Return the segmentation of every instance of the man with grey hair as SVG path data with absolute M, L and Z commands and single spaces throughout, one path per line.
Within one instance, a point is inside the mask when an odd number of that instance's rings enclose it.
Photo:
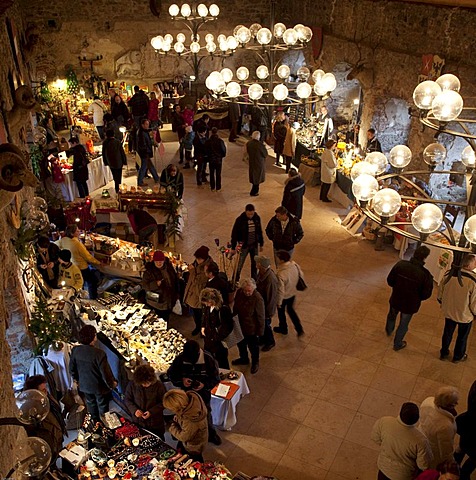
M 264 334 L 259 341 L 263 344 L 262 351 L 266 352 L 272 349 L 275 345 L 275 341 L 271 324 L 272 318 L 276 312 L 278 296 L 278 279 L 275 272 L 271 268 L 271 263 L 269 258 L 263 255 L 256 255 L 254 258 L 258 271 L 257 282 L 257 289 L 263 298 L 265 306 L 265 323 Z
M 450 353 L 449 349 L 456 327 L 458 327 L 458 331 L 452 359 L 453 363 L 458 363 L 467 359 L 466 349 L 467 345 L 467 341 L 472 325 L 473 320 L 476 313 L 476 276 L 473 272 L 476 267 L 476 255 L 472 254 L 468 254 L 463 258 L 461 271 L 441 283 L 438 297 L 445 319 L 445 325 L 442 337 L 442 344 L 440 352 L 440 359 L 444 360 L 448 358 Z
M 454 461 L 453 453 L 454 451 L 454 441 L 456 433 L 456 423 L 455 419 L 456 413 L 455 409 L 459 400 L 459 391 L 453 387 L 448 386 L 440 388 L 435 396 L 426 398 L 420 405 L 420 422 L 419 429 L 424 433 L 428 440 L 433 454 L 433 460 L 431 468 L 436 468 L 436 466 L 445 461 Z
M 267 150 L 264 144 L 260 140 L 261 135 L 259 131 L 254 131 L 252 134 L 252 139 L 246 143 L 246 151 L 249 161 L 249 180 L 252 185 L 250 193 L 251 196 L 259 196 L 259 185 L 265 181 L 265 163 L 267 155 Z
M 240 357 L 232 361 L 232 365 L 249 365 L 248 349 L 250 351 L 251 357 L 251 373 L 254 374 L 259 370 L 259 337 L 264 334 L 265 320 L 265 305 L 262 297 L 256 289 L 256 282 L 250 278 L 243 278 L 239 284 L 239 288 L 236 293 L 233 311 L 233 315 L 238 315 L 238 317 L 244 338 L 238 345 Z

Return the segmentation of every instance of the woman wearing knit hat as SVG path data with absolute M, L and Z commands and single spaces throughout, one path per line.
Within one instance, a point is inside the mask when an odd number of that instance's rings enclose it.
M 189 276 L 185 290 L 184 297 L 184 303 L 188 305 L 192 310 L 195 326 L 192 335 L 197 335 L 200 333 L 202 320 L 202 305 L 200 297 L 201 291 L 206 287 L 208 279 L 206 272 L 206 268 L 213 260 L 209 255 L 209 248 L 202 245 L 194 254 L 195 260 L 189 267 Z
M 159 250 L 154 252 L 153 261 L 146 264 L 145 270 L 142 281 L 142 286 L 146 293 L 146 300 L 147 304 L 155 309 L 161 317 L 167 322 L 173 307 L 179 297 L 178 277 L 176 272 L 169 260 L 162 251 Z

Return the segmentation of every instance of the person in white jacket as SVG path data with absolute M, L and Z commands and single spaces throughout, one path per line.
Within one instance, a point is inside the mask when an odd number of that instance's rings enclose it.
M 329 192 L 332 184 L 336 181 L 336 174 L 337 160 L 335 156 L 336 144 L 335 140 L 329 139 L 325 144 L 325 149 L 321 156 L 321 179 L 320 200 L 327 203 L 332 201 L 328 197 Z
M 433 456 L 432 468 L 434 468 L 444 461 L 449 461 L 454 460 L 453 454 L 454 450 L 454 441 L 456 433 L 456 424 L 455 420 L 456 412 L 455 408 L 459 400 L 459 391 L 453 387 L 441 387 L 435 396 L 426 398 L 420 405 L 420 423 L 419 428 L 425 435 L 429 441 Z
M 419 472 L 428 469 L 432 460 L 430 445 L 426 437 L 417 427 L 419 419 L 419 410 L 417 405 L 411 402 L 406 402 L 402 406 L 398 417 L 385 416 L 376 421 L 373 427 L 371 435 L 372 440 L 381 446 L 377 462 L 379 470 L 377 480 L 409 480 L 415 478 Z
M 107 108 L 105 104 L 100 100 L 99 96 L 95 95 L 93 101 L 88 109 L 88 114 L 93 116 L 93 122 L 96 128 L 101 139 L 105 139 L 104 124 L 104 113 L 107 112 Z
M 287 335 L 288 331 L 288 327 L 286 319 L 286 310 L 296 330 L 298 337 L 303 335 L 304 331 L 300 320 L 294 308 L 294 304 L 297 291 L 296 287 L 300 276 L 304 279 L 302 271 L 298 264 L 291 260 L 289 252 L 280 249 L 276 254 L 278 264 L 277 268 L 278 286 L 278 301 L 277 299 L 279 326 L 273 328 L 274 332 Z

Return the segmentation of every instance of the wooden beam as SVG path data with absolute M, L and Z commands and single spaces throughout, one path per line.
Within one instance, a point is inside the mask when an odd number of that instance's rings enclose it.
M 476 9 L 476 0 L 392 0 L 396 1 L 408 3 L 413 3 L 428 4 L 436 6 L 457 7 L 463 8 Z

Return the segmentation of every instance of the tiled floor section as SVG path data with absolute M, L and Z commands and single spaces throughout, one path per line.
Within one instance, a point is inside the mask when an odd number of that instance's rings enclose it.
M 408 348 L 395 353 L 384 329 L 390 289 L 386 285 L 386 275 L 399 256 L 391 246 L 382 252 L 376 252 L 372 243 L 349 235 L 336 221 L 345 211 L 337 203 L 325 204 L 318 201 L 319 187 L 307 188 L 304 205 L 303 225 L 305 237 L 295 250 L 295 260 L 303 267 L 309 288 L 298 296 L 297 309 L 307 334 L 298 339 L 292 330 L 287 337 L 277 336 L 277 345 L 271 352 L 261 354 L 260 371 L 253 377 L 243 368 L 252 393 L 238 405 L 238 422 L 232 431 L 220 433 L 224 442 L 220 447 L 208 446 L 205 458 L 224 460 L 232 471 L 241 470 L 251 474 L 273 474 L 280 480 L 375 480 L 378 448 L 368 437 L 373 424 L 379 416 L 397 414 L 401 403 L 410 399 L 419 402 L 436 391 L 439 386 L 449 384 L 461 388 L 462 397 L 458 410 L 464 412 L 468 388 L 476 378 L 476 341 L 471 333 L 468 362 L 456 365 L 438 360 L 438 352 L 443 323 L 439 306 L 434 295 L 413 318 L 407 338 Z M 203 244 L 209 246 L 213 252 L 215 237 L 223 243 L 229 240 L 233 221 L 251 200 L 265 225 L 281 202 L 285 172 L 273 165 L 274 159 L 268 157 L 266 179 L 257 198 L 250 198 L 247 167 L 242 161 L 242 143 L 227 144 L 228 154 L 223 165 L 223 192 L 213 193 L 205 187 L 199 188 L 194 184 L 194 171 L 184 170 L 186 184 L 184 197 L 188 211 L 183 241 L 178 241 L 177 250 L 189 261 L 196 248 Z M 176 318 L 173 325 L 189 335 L 192 329 L 191 318 Z M 165 165 L 170 159 L 177 163 L 176 142 L 167 142 Z M 272 256 L 271 243 L 265 242 L 265 254 Z M 164 132 L 163 138 L 173 140 L 172 134 Z M 237 351 L 233 348 L 229 356 L 236 359 Z

